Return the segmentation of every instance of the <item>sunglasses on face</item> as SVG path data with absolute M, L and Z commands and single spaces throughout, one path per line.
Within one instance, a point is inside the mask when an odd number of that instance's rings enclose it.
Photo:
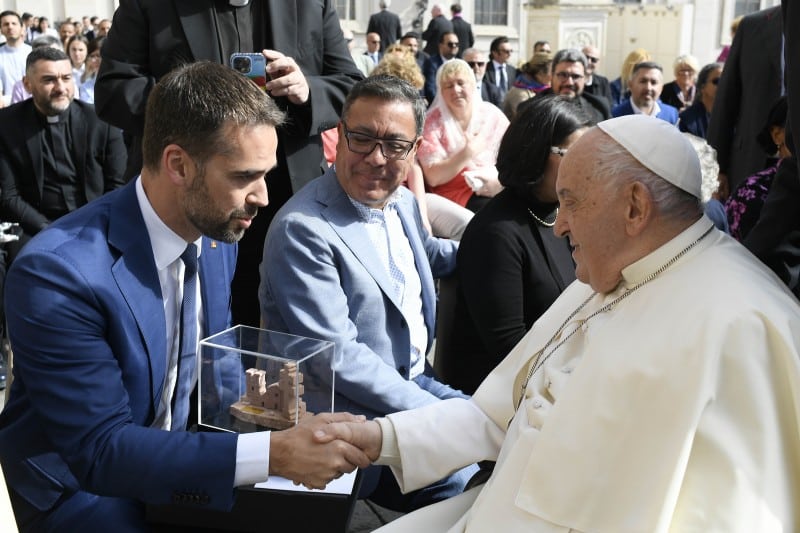
M 486 65 L 486 61 L 467 61 L 467 64 L 472 68 L 478 67 L 482 67 Z
M 448 47 L 453 48 L 457 48 L 459 47 L 459 43 L 457 42 L 450 42 L 446 43 Z

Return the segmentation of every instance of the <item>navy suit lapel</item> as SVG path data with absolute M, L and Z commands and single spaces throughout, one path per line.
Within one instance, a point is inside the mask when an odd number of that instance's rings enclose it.
M 175 7 L 192 54 L 195 61 L 207 60 L 228 65 L 228 58 L 222 58 L 216 31 L 216 22 L 214 18 L 214 0 L 174 0 Z
M 329 170 L 326 174 L 318 179 L 324 181 L 319 188 L 317 201 L 328 206 L 321 211 L 322 215 L 365 269 L 395 306 L 400 310 L 400 304 L 396 297 L 393 285 L 383 264 L 371 243 L 364 224 L 360 221 L 354 207 L 344 191 L 339 184 L 333 170 Z
M 151 370 L 151 393 L 155 403 L 160 396 L 166 371 L 167 350 L 163 299 L 149 236 L 146 230 L 137 199 L 134 180 L 121 190 L 112 207 L 114 215 L 109 219 L 108 240 L 110 246 L 120 253 L 112 268 L 112 274 L 133 315 L 146 348 Z

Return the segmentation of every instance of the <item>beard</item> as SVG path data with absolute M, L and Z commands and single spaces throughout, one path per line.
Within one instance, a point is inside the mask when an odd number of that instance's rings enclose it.
M 254 206 L 235 209 L 229 212 L 222 211 L 215 203 L 208 190 L 203 174 L 201 172 L 195 179 L 186 196 L 184 208 L 190 222 L 204 235 L 212 239 L 227 243 L 233 243 L 239 241 L 247 229 L 239 226 L 239 219 L 248 218 L 254 218 L 257 214 L 258 208 Z

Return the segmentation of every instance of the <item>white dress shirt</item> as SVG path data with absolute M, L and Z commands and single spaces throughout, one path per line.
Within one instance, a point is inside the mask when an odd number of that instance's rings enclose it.
M 136 191 L 139 204 L 151 244 L 160 284 L 165 316 L 165 332 L 168 350 L 167 357 L 167 373 L 160 400 L 152 427 L 168 430 L 171 424 L 171 401 L 177 378 L 177 366 L 179 345 L 180 309 L 183 297 L 183 282 L 184 266 L 180 257 L 188 243 L 168 227 L 155 212 L 147 197 L 142 184 L 142 177 L 136 179 Z M 268 478 L 270 433 L 265 431 L 239 435 L 238 440 L 234 486 L 246 485 L 264 481 Z M 198 341 L 204 329 L 200 282 L 199 277 L 197 283 Z M 198 251 L 198 259 L 202 252 L 202 237 L 194 242 Z M 199 377 L 199 356 L 197 360 Z

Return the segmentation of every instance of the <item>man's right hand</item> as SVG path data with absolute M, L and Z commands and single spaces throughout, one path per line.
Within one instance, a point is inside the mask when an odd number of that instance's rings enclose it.
M 315 433 L 315 439 L 320 443 L 330 442 L 336 439 L 348 442 L 353 445 L 364 451 L 370 461 L 374 461 L 379 457 L 382 444 L 382 431 L 380 425 L 373 420 L 362 423 L 358 423 L 342 422 L 332 423 L 320 428 Z
M 346 441 L 333 438 L 320 441 L 316 436 L 317 432 L 329 426 L 347 423 L 356 426 L 364 424 L 364 417 L 352 415 L 348 413 L 324 413 L 303 419 L 299 424 L 287 430 L 272 432 L 270 438 L 270 458 L 269 465 L 270 475 L 278 475 L 313 489 L 323 489 L 331 480 L 353 471 L 356 467 L 366 468 L 372 462 L 361 449 Z

